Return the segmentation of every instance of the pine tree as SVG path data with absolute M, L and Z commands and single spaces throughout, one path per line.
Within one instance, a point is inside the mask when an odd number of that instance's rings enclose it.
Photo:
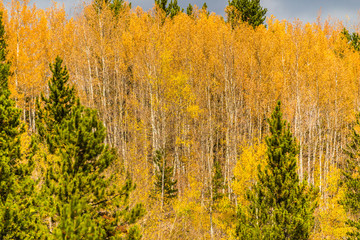
M 247 198 L 250 203 L 248 208 L 240 207 L 238 213 L 238 224 L 236 230 L 236 237 L 239 239 L 308 239 L 314 223 L 313 213 L 316 206 L 315 198 L 317 193 L 315 189 L 307 184 L 305 181 L 300 182 L 296 167 L 296 157 L 299 148 L 294 137 L 290 131 L 290 126 L 286 121 L 282 119 L 282 114 L 280 108 L 280 101 L 268 121 L 270 128 L 270 136 L 266 137 L 267 151 L 267 164 L 264 170 L 258 169 L 258 181 L 248 193 Z
M 113 11 L 115 16 L 117 16 L 120 12 L 124 5 L 124 4 L 123 0 L 113 0 L 109 5 L 110 9 Z M 131 6 L 130 7 L 131 9 Z
M 213 201 L 215 202 L 223 197 L 224 193 L 223 195 L 222 191 L 224 188 L 223 179 L 224 181 L 223 176 L 219 160 L 215 160 L 214 163 L 213 172 L 214 172 L 212 180 Z
M 193 7 L 190 3 L 187 8 L 186 12 L 188 16 L 192 16 L 193 12 Z
M 267 10 L 266 8 L 262 8 L 260 4 L 260 0 L 229 0 L 228 2 L 228 6 L 226 9 L 228 20 L 233 27 L 235 27 L 239 21 L 246 22 L 254 28 L 264 23 Z
M 34 190 L 34 181 L 30 178 L 33 168 L 33 164 L 31 160 L 27 162 L 22 162 L 21 150 L 21 143 L 20 139 L 21 135 L 24 131 L 24 125 L 20 120 L 21 110 L 15 107 L 15 102 L 10 97 L 10 91 L 8 85 L 8 78 L 10 75 L 10 64 L 6 58 L 7 53 L 6 49 L 5 32 L 4 26 L 2 20 L 3 13 L 0 11 L 0 239 L 27 239 L 32 237 L 36 237 L 37 228 L 35 212 L 32 194 Z
M 66 69 L 61 67 L 62 60 L 58 57 L 52 66 L 53 76 L 49 83 L 50 93 L 48 98 L 42 97 L 43 107 L 39 104 L 39 125 L 42 129 L 39 133 L 41 139 L 41 134 L 52 141 L 47 141 L 54 156 L 47 166 L 45 180 L 42 191 L 43 195 L 43 203 L 42 210 L 48 221 L 49 235 L 56 239 L 99 239 L 118 238 L 132 235 L 138 240 L 141 236 L 134 223 L 145 213 L 141 205 L 136 205 L 134 209 L 129 209 L 129 194 L 134 190 L 135 186 L 129 177 L 123 188 L 119 189 L 113 184 L 114 176 L 108 169 L 116 159 L 116 151 L 104 143 L 106 135 L 106 130 L 102 122 L 98 119 L 96 111 L 82 106 L 76 97 L 74 88 L 67 86 L 68 76 Z M 127 234 L 117 230 L 121 227 L 126 229 Z
M 169 14 L 170 18 L 172 18 L 178 14 L 179 12 L 183 12 L 183 9 L 181 9 L 177 2 L 177 0 L 173 0 L 175 1 L 171 1 L 168 7 L 168 16 Z
M 345 27 L 341 33 L 351 47 L 356 51 L 360 51 L 360 38 L 359 34 L 355 32 L 351 34 L 349 32 Z
M 125 0 L 94 0 L 93 5 L 98 14 L 99 13 L 102 11 L 105 6 L 110 8 L 113 12 L 114 16 L 118 16 L 118 15 L 120 12 L 125 6 L 129 6 L 131 9 L 131 3 L 130 3 L 127 5 L 126 4 L 124 1 Z
M 40 101 L 37 100 L 36 126 L 40 139 L 46 141 L 47 145 L 49 149 L 50 153 L 54 153 L 57 145 L 56 141 L 57 133 L 59 127 L 66 118 L 69 118 L 70 113 L 73 109 L 75 105 L 75 91 L 74 87 L 68 85 L 69 75 L 66 67 L 62 67 L 63 60 L 59 57 L 57 57 L 54 64 L 50 64 L 50 69 L 53 75 L 48 83 L 49 91 L 49 97 L 45 98 L 43 94 L 41 94 L 41 99 L 43 107 L 40 105 Z
M 167 0 L 155 0 L 155 4 L 166 13 L 167 13 Z
M 183 12 L 183 9 L 181 9 L 177 2 L 177 0 L 171 0 L 171 1 L 167 6 L 167 0 L 155 0 L 155 4 L 161 9 L 165 12 L 166 16 L 170 16 L 170 18 L 172 18 L 178 14 L 179 12 Z
M 177 195 L 177 191 L 176 186 L 177 180 L 173 180 L 173 167 L 171 167 L 167 166 L 163 151 L 157 150 L 155 153 L 155 155 L 153 160 L 155 164 L 156 168 L 155 175 L 154 191 L 156 195 L 161 195 L 161 198 L 162 206 L 169 200 L 175 198 Z
M 347 145 L 345 152 L 347 156 L 346 165 L 343 171 L 343 181 L 345 188 L 345 194 L 344 198 L 341 202 L 344 206 L 346 210 L 350 212 L 352 216 L 348 219 L 347 224 L 353 228 L 353 231 L 347 233 L 349 239 L 360 239 L 360 218 L 358 217 L 360 212 L 360 178 L 359 174 L 360 170 L 360 136 L 359 132 L 360 122 L 360 112 L 356 116 L 356 120 L 351 132 L 350 141 Z
M 202 11 L 206 13 L 206 14 L 208 17 L 210 13 L 209 13 L 207 4 L 206 3 L 205 1 L 202 7 Z

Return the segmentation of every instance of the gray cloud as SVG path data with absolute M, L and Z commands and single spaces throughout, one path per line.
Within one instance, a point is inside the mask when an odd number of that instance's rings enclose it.
M 224 14 L 224 9 L 227 5 L 227 1 L 205 0 L 178 0 L 178 4 L 185 10 L 189 4 L 196 5 L 201 8 L 206 1 L 209 10 L 213 12 L 215 12 L 222 15 Z M 132 0 L 132 6 L 141 6 L 143 9 L 147 10 L 153 7 L 155 1 L 153 0 Z M 170 0 L 167 1 L 170 2 Z
M 65 6 L 66 13 L 70 16 L 71 16 L 74 14 L 75 10 L 76 7 L 80 5 L 82 1 L 80 0 L 55 0 L 56 4 L 59 6 Z M 53 4 L 54 3 L 50 0 L 30 0 L 29 6 L 33 6 L 34 4 L 38 7 L 45 9 L 51 7 Z M 6 5 L 11 3 L 11 0 L 4 0 L 5 7 Z
M 341 20 L 350 24 L 354 24 L 360 21 L 358 12 L 360 8 L 360 1 L 356 0 L 344 0 L 342 1 L 336 0 L 262 0 L 260 4 L 268 9 L 267 17 L 273 15 L 279 20 L 286 19 L 291 21 L 297 19 L 298 19 L 304 22 L 315 22 L 318 15 L 321 9 L 321 18 L 326 19 L 329 15 L 334 18 Z M 178 0 L 180 6 L 185 9 L 189 3 L 194 4 L 200 7 L 206 2 L 210 12 L 215 12 L 223 16 L 225 15 L 224 10 L 229 1 L 225 0 Z M 65 5 L 68 15 L 73 15 L 75 6 L 77 6 L 83 1 L 79 0 L 58 0 L 57 3 Z M 142 7 L 145 10 L 152 8 L 154 4 L 154 0 L 131 0 L 133 7 L 138 6 Z M 36 3 L 37 7 L 45 8 L 50 7 L 52 3 L 50 0 L 31 0 L 31 3 Z M 5 0 L 5 4 L 11 1 L 9 0 Z
M 354 24 L 358 22 L 358 11 L 360 7 L 360 2 L 356 0 L 346 0 L 342 1 L 334 0 L 306 0 L 298 1 L 276 0 L 263 0 L 262 5 L 268 9 L 268 16 L 273 15 L 278 19 L 286 19 L 291 21 L 297 19 L 298 19 L 304 22 L 314 22 L 321 12 L 321 19 L 327 19 L 330 15 L 332 19 L 336 19 L 344 21 L 344 23 Z

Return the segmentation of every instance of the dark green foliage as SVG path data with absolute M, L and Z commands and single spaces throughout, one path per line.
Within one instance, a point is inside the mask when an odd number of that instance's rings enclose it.
M 193 7 L 190 3 L 187 8 L 186 12 L 188 16 L 192 16 L 193 11 Z
M 360 51 L 360 38 L 359 34 L 355 32 L 351 34 L 350 34 L 346 28 L 344 28 L 342 32 L 343 36 L 347 41 L 350 46 L 356 51 Z
M 207 5 L 205 1 L 202 7 L 202 9 L 205 13 L 206 11 L 207 16 L 208 15 L 210 14 L 208 10 L 208 6 Z
M 56 239 L 120 239 L 122 232 L 117 230 L 121 224 L 132 230 L 132 225 L 145 213 L 139 204 L 133 210 L 129 209 L 128 200 L 130 192 L 134 190 L 135 186 L 129 178 L 122 190 L 113 184 L 115 176 L 109 172 L 109 167 L 116 159 L 116 151 L 103 143 L 106 136 L 106 129 L 103 124 L 98 118 L 96 111 L 82 106 L 76 97 L 74 88 L 66 85 L 68 75 L 65 68 L 61 67 L 62 60 L 58 57 L 52 69 L 54 75 L 49 84 L 50 91 L 49 98 L 42 97 L 43 107 L 38 103 L 39 119 L 39 136 L 52 141 L 46 141 L 53 155 L 47 159 L 48 164 L 42 191 L 43 201 L 42 209 L 43 217 L 48 220 L 48 227 L 50 231 L 48 235 Z M 137 233 L 132 234 L 136 236 L 141 236 Z
M 56 140 L 58 128 L 59 124 L 62 123 L 65 118 L 68 118 L 75 104 L 75 90 L 73 86 L 72 87 L 68 86 L 69 76 L 68 72 L 66 67 L 62 67 L 62 58 L 57 57 L 54 64 L 50 64 L 50 69 L 53 75 L 48 84 L 49 89 L 50 93 L 48 98 L 44 97 L 41 93 L 41 98 L 43 105 L 43 109 L 40 105 L 39 101 L 35 102 L 37 106 L 36 123 L 38 134 L 41 140 L 45 140 L 48 146 L 51 153 L 54 153 L 55 149 L 57 145 Z
M 228 6 L 226 11 L 227 13 L 228 21 L 234 28 L 238 23 L 239 21 L 246 22 L 254 28 L 264 23 L 266 17 L 265 17 L 267 10 L 266 8 L 262 8 L 260 4 L 260 0 L 229 0 L 228 2 Z
M 296 169 L 296 157 L 299 147 L 291 133 L 289 124 L 282 118 L 282 114 L 280 110 L 280 103 L 279 101 L 274 111 L 268 121 L 270 126 L 270 136 L 266 137 L 267 151 L 267 164 L 264 170 L 258 169 L 258 181 L 247 194 L 247 198 L 250 203 L 248 209 L 240 206 L 238 212 L 238 222 L 236 230 L 236 237 L 239 239 L 308 239 L 314 223 L 313 213 L 316 206 L 315 200 L 317 192 L 313 187 L 309 186 L 305 181 L 300 182 Z
M 179 12 L 183 12 L 183 9 L 181 9 L 177 2 L 177 0 L 171 0 L 167 7 L 167 0 L 155 0 L 155 4 L 161 9 L 165 12 L 166 16 L 170 16 L 170 18 L 172 18 L 178 14 Z
M 117 16 L 123 7 L 124 1 L 122 0 L 114 0 L 110 2 L 109 5 L 110 9 L 113 11 L 116 16 Z
M 177 2 L 177 0 L 173 0 L 175 1 L 171 1 L 169 4 L 168 9 L 170 18 L 172 18 L 178 14 L 179 12 L 183 12 L 183 9 L 180 8 Z
M 156 166 L 155 177 L 155 184 L 154 182 L 155 187 L 154 191 L 156 195 L 157 194 L 162 195 L 162 198 L 164 201 L 175 198 L 177 195 L 178 189 L 177 191 L 176 186 L 177 180 L 173 180 L 173 167 L 171 167 L 167 166 L 166 160 L 162 151 L 157 150 L 156 152 L 153 160 Z
M 202 10 L 207 10 L 208 8 L 207 4 L 206 3 L 205 1 L 202 7 Z
M 20 120 L 21 110 L 15 107 L 15 103 L 10 97 L 10 92 L 8 86 L 8 78 L 10 74 L 10 64 L 6 59 L 6 50 L 5 31 L 2 19 L 2 12 L 0 12 L 0 239 L 28 239 L 32 237 L 36 238 L 37 227 L 35 223 L 36 221 L 34 206 L 32 200 L 32 194 L 34 187 L 34 181 L 30 178 L 33 168 L 33 164 L 31 159 L 27 162 L 22 161 L 20 136 L 24 131 L 24 126 Z
M 161 9 L 165 12 L 167 13 L 167 0 L 155 0 L 155 4 Z
M 360 212 L 360 154 L 360 136 L 359 132 L 360 122 L 360 112 L 356 116 L 356 120 L 351 132 L 350 139 L 345 150 L 345 154 L 347 155 L 346 165 L 342 171 L 343 175 L 343 181 L 345 188 L 345 194 L 344 198 L 341 202 L 344 206 L 347 211 L 349 211 L 354 218 L 349 218 L 347 222 L 349 226 L 353 227 L 353 231 L 348 233 L 348 239 L 360 239 L 360 222 L 358 217 Z
M 215 202 L 223 197 L 224 184 L 223 182 L 224 180 L 221 168 L 221 166 L 218 160 L 215 160 L 214 162 L 212 183 L 213 197 L 213 201 Z
M 94 0 L 94 1 L 93 5 L 97 12 L 101 12 L 101 11 L 105 5 L 106 6 L 109 7 L 113 12 L 116 17 L 124 7 L 125 5 L 125 4 L 124 0 Z M 129 5 L 130 9 L 131 7 L 131 2 Z

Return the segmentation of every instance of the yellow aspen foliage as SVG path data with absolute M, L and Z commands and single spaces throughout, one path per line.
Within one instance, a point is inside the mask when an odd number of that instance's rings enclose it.
M 315 226 L 315 230 L 311 236 L 311 239 L 342 239 L 346 237 L 346 233 L 352 229 L 346 224 L 347 219 L 347 215 L 345 210 L 343 206 L 339 203 L 344 197 L 344 190 L 340 183 L 341 179 L 341 170 L 335 167 L 331 167 L 328 179 L 326 188 L 324 191 L 325 196 L 321 197 L 319 200 L 319 206 L 315 213 L 316 221 Z
M 228 199 L 230 198 L 223 198 L 217 203 L 216 204 L 216 211 L 214 214 L 214 222 L 216 226 L 219 230 L 217 236 L 219 236 L 218 239 L 229 239 L 230 236 L 233 236 L 235 227 L 236 225 L 236 210 L 234 204 Z
M 203 184 L 191 176 L 189 179 L 189 188 L 187 188 L 182 198 L 179 198 L 174 204 L 175 218 L 173 224 L 173 232 L 170 239 L 189 239 L 193 238 L 198 239 L 209 239 L 209 233 L 207 230 L 209 227 L 208 215 L 206 206 L 198 200 L 202 198 L 202 190 Z
M 246 145 L 242 148 L 242 152 L 238 160 L 234 169 L 234 180 L 232 184 L 233 191 L 237 197 L 238 204 L 247 205 L 247 201 L 245 197 L 246 192 L 250 187 L 250 186 L 256 182 L 257 178 L 258 166 L 262 169 L 265 165 L 266 161 L 266 146 L 263 142 L 259 142 L 251 147 Z
M 266 148 L 262 141 L 268 130 L 266 120 L 276 100 L 282 101 L 284 118 L 288 119 L 299 143 L 298 168 L 300 177 L 321 188 L 314 238 L 335 238 L 343 236 L 343 210 L 336 204 L 342 191 L 338 187 L 339 175 L 336 166 L 343 166 L 343 148 L 354 114 L 360 108 L 360 54 L 352 49 L 342 33 L 344 26 L 341 22 L 307 23 L 278 20 L 272 15 L 267 21 L 266 26 L 253 27 L 241 23 L 234 29 L 220 16 L 194 7 L 192 17 L 180 12 L 170 20 L 155 8 L 145 11 L 139 7 L 130 8 L 126 3 L 116 14 L 104 1 L 100 11 L 95 9 L 93 3 L 85 3 L 82 9 L 72 19 L 56 1 L 52 7 L 44 10 L 30 4 L 29 0 L 14 0 L 6 6 L 0 5 L 3 10 L 12 75 L 9 81 L 12 96 L 23 111 L 22 118 L 29 126 L 28 135 L 35 131 L 35 100 L 41 92 L 48 93 L 46 82 L 50 74 L 48 65 L 58 54 L 63 58 L 68 68 L 72 83 L 76 86 L 82 104 L 96 108 L 107 129 L 106 142 L 117 149 L 119 158 L 112 169 L 118 176 L 128 171 L 137 184 L 137 188 L 132 196 L 145 203 L 148 213 L 142 221 L 144 239 L 225 239 L 230 237 L 235 205 L 246 204 L 245 191 L 256 181 L 258 165 L 264 166 Z M 173 178 L 177 180 L 178 197 L 165 212 L 150 199 L 155 168 L 152 160 L 154 152 L 164 148 L 170 166 L 174 167 Z M 211 195 L 214 161 L 220 166 L 222 187 L 219 191 L 224 197 L 213 205 Z M 43 162 L 36 169 L 37 177 L 41 178 Z M 124 179 L 117 178 L 119 186 Z

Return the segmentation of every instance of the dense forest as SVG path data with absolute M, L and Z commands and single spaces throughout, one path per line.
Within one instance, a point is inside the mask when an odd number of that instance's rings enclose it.
M 312 23 L 280 21 L 273 16 L 265 19 L 266 9 L 262 8 L 259 0 L 233 0 L 228 3 L 225 17 L 209 12 L 206 6 L 189 5 L 186 10 L 179 8 L 177 1 L 156 0 L 152 9 L 145 11 L 122 0 L 95 0 L 86 4 L 71 18 L 55 1 L 52 7 L 44 10 L 30 4 L 28 0 L 12 0 L 8 5 L 1 1 L 0 44 L 0 239 L 346 239 L 360 239 L 360 36 L 355 32 L 349 32 L 342 23 L 331 19 Z

